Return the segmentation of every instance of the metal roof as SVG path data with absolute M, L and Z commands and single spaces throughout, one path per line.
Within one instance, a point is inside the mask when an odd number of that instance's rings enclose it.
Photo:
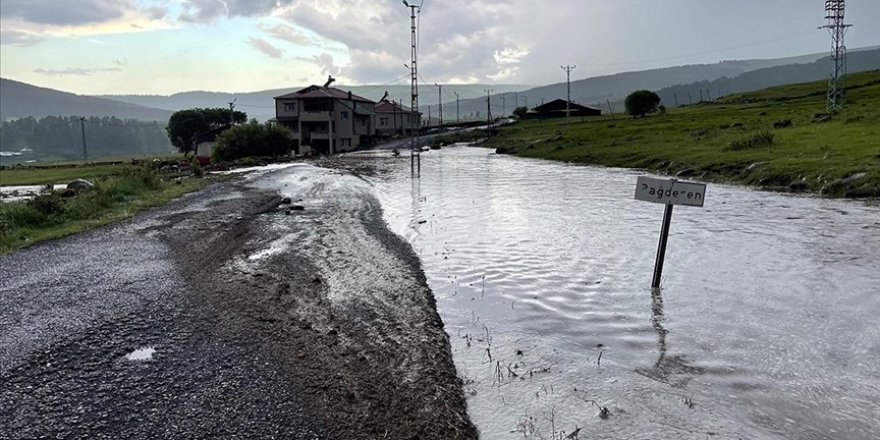
M 352 100 L 370 103 L 374 103 L 372 100 L 353 94 L 349 91 L 344 91 L 339 89 L 313 85 L 295 92 L 275 97 L 274 99 L 303 99 L 318 98 L 325 99 L 327 98 L 345 100 L 351 99 Z

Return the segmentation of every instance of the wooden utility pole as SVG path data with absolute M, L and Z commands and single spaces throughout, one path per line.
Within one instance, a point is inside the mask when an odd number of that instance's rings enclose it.
M 438 95 L 439 117 L 439 126 L 442 127 L 443 125 L 443 117 L 442 96 L 442 85 L 438 84 L 434 83 L 438 88 Z
M 86 118 L 84 117 L 80 117 L 81 127 L 82 143 L 83 155 L 83 159 L 84 161 L 88 161 L 88 157 L 86 139 L 84 124 Z
M 570 91 L 570 75 L 571 71 L 577 67 L 573 65 L 567 65 L 565 66 L 561 66 L 562 69 L 566 71 L 567 77 L 567 89 L 566 112 L 566 118 L 570 118 L 570 104 L 571 100 Z
M 454 92 L 454 93 L 456 97 L 456 123 L 460 123 L 460 112 L 459 101 L 460 97 L 458 92 Z

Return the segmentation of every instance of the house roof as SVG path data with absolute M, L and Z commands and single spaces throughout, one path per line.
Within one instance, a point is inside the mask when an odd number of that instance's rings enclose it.
M 292 99 L 327 98 L 345 100 L 349 99 L 362 102 L 373 103 L 373 101 L 363 97 L 353 94 L 349 91 L 344 91 L 340 89 L 313 85 L 295 92 L 275 97 L 274 99 Z
M 398 104 L 387 100 L 383 100 L 376 104 L 375 109 L 375 113 L 411 113 L 410 109 Z
M 566 100 L 562 99 L 555 99 L 539 106 L 533 108 L 529 112 L 544 112 L 564 110 L 566 109 Z M 602 111 L 599 109 L 570 102 L 569 108 L 573 111 L 581 110 L 582 111 Z

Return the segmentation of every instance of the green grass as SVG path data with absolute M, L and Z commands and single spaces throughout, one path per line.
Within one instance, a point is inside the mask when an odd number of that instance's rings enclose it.
M 46 240 L 53 239 L 101 226 L 130 217 L 142 210 L 161 205 L 188 192 L 196 190 L 210 183 L 211 179 L 192 178 L 184 179 L 179 184 L 146 167 L 128 166 L 118 170 L 115 175 L 96 179 L 94 188 L 70 198 L 62 198 L 60 192 L 49 192 L 27 201 L 0 203 L 0 255 Z
M 787 189 L 790 183 L 802 180 L 808 183 L 810 191 L 836 197 L 880 196 L 880 70 L 850 75 L 846 108 L 837 114 L 825 115 L 825 81 L 773 88 L 751 93 L 729 96 L 716 103 L 707 103 L 670 110 L 667 114 L 641 118 L 631 118 L 622 116 L 574 119 L 570 124 L 563 120 L 525 121 L 499 129 L 500 133 L 484 145 L 504 149 L 516 155 L 588 164 L 645 169 L 672 175 L 686 169 L 693 169 L 693 179 L 739 183 L 771 189 Z M 774 129 L 774 123 L 790 119 L 791 127 Z M 848 183 L 842 180 L 861 172 L 865 175 Z M 819 121 L 830 115 L 830 121 Z
M 61 183 L 67 183 L 80 178 L 90 180 L 101 178 L 118 174 L 125 167 L 127 163 L 131 163 L 132 158 L 107 158 L 98 162 L 64 161 L 26 165 L 17 165 L 0 169 L 0 185 L 4 186 L 17 185 L 37 185 Z M 136 159 L 143 161 L 149 161 L 154 159 L 165 160 L 173 160 L 182 159 L 184 155 L 162 155 L 158 156 L 145 156 Z

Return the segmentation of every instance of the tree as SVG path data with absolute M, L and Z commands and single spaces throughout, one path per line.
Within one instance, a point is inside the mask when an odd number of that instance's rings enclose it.
M 625 107 L 628 114 L 634 117 L 642 117 L 648 114 L 656 112 L 661 101 L 659 96 L 655 93 L 647 90 L 637 90 L 625 98 Z
M 518 107 L 513 111 L 513 115 L 519 119 L 523 119 L 525 115 L 528 111 L 528 108 L 524 106 L 520 107 Z
M 173 113 L 166 128 L 171 143 L 180 151 L 186 154 L 194 150 L 197 137 L 201 134 L 226 125 L 230 125 L 230 110 L 223 108 L 194 108 L 196 109 L 181 110 Z M 247 122 L 247 116 L 244 112 L 232 111 L 232 124 Z
M 232 127 L 217 137 L 213 151 L 213 158 L 217 161 L 227 161 L 250 156 L 269 156 L 276 157 L 287 154 L 295 149 L 295 143 L 288 129 L 275 124 L 248 123 Z

